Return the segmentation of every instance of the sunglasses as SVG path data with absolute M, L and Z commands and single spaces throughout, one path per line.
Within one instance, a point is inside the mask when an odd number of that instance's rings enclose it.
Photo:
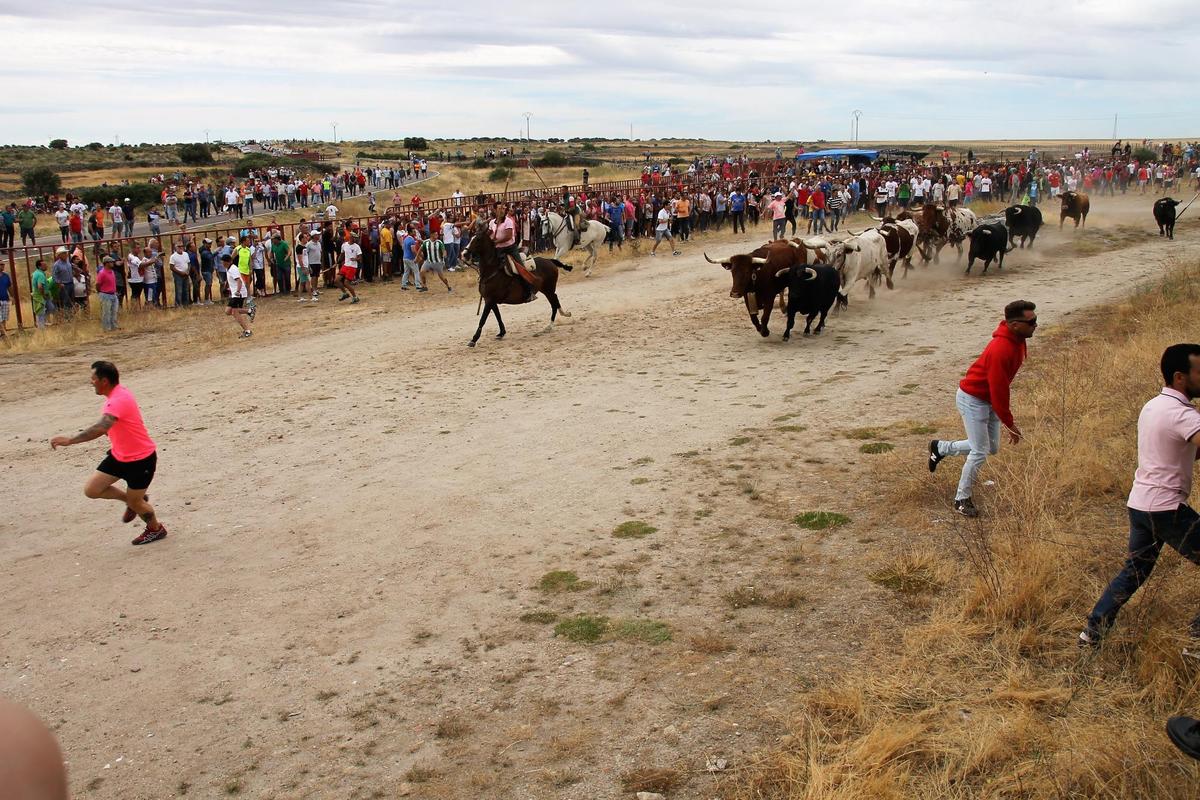
M 1036 316 L 1030 319 L 1020 319 L 1010 320 L 1013 322 L 1018 322 L 1027 324 L 1035 328 L 1038 324 L 1038 319 Z

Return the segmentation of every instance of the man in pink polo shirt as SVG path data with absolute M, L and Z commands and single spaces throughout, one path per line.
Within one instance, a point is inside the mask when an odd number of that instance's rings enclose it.
M 1161 361 L 1164 389 L 1144 405 L 1138 420 L 1138 465 L 1127 504 L 1130 523 L 1128 554 L 1122 569 L 1107 587 L 1088 618 L 1086 627 L 1079 635 L 1080 646 L 1097 646 L 1123 606 L 1150 576 L 1164 543 L 1169 545 L 1190 561 L 1200 564 L 1200 516 L 1187 503 L 1191 490 L 1194 464 L 1200 439 L 1200 413 L 1191 402 L 1200 395 L 1200 344 L 1175 344 L 1165 349 Z M 1193 639 L 1200 640 L 1200 615 L 1191 621 L 1190 632 Z
M 97 361 L 92 364 L 92 383 L 96 394 L 106 396 L 100 421 L 74 436 L 55 436 L 49 441 L 53 449 L 86 442 L 107 434 L 112 447 L 85 486 L 84 493 L 88 498 L 119 500 L 127 506 L 122 521 L 128 523 L 137 515 L 147 524 L 144 532 L 132 541 L 132 545 L 142 545 L 167 537 L 167 530 L 158 520 L 146 494 L 156 470 L 156 445 L 146 431 L 137 402 L 131 392 L 119 383 L 119 375 L 116 365 L 106 361 Z M 126 482 L 127 490 L 123 491 L 113 485 L 120 479 Z

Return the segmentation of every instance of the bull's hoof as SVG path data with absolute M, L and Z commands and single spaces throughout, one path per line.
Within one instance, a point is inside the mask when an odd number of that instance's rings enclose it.
M 782 340 L 786 342 L 790 340 L 790 333 L 785 331 L 785 332 L 782 337 Z
M 766 327 L 762 327 L 759 329 L 761 337 L 765 338 L 769 337 L 770 333 Z
M 811 335 L 810 331 L 806 330 L 803 335 L 806 337 L 812 336 Z
M 506 336 L 506 332 L 502 331 L 502 332 L 498 333 L 495 338 L 498 340 L 502 339 Z
M 476 341 L 471 341 L 467 343 L 467 346 L 472 348 L 476 347 Z

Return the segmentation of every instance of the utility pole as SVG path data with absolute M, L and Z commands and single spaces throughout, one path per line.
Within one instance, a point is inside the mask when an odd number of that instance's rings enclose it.
M 1114 113 L 1113 132 L 1112 137 L 1115 142 L 1117 136 L 1117 132 L 1118 114 Z
M 532 112 L 524 112 L 523 115 L 525 119 L 526 123 L 525 132 L 525 137 L 528 142 L 530 139 L 530 120 L 532 116 Z
M 210 143 L 210 129 L 206 128 L 205 130 L 204 128 L 205 136 L 205 141 L 206 145 Z
M 631 121 L 630 126 L 630 141 L 634 140 L 633 128 L 633 124 Z

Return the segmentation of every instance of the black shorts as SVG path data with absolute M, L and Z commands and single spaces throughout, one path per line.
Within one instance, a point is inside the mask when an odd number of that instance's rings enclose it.
M 144 458 L 139 460 L 128 462 L 118 461 L 109 450 L 105 459 L 98 465 L 97 470 L 125 481 L 129 490 L 143 490 L 149 487 L 155 474 L 157 461 L 157 453 L 155 452 Z
M 228 300 L 228 308 L 243 308 L 245 303 L 246 298 L 242 297 L 230 297 Z

